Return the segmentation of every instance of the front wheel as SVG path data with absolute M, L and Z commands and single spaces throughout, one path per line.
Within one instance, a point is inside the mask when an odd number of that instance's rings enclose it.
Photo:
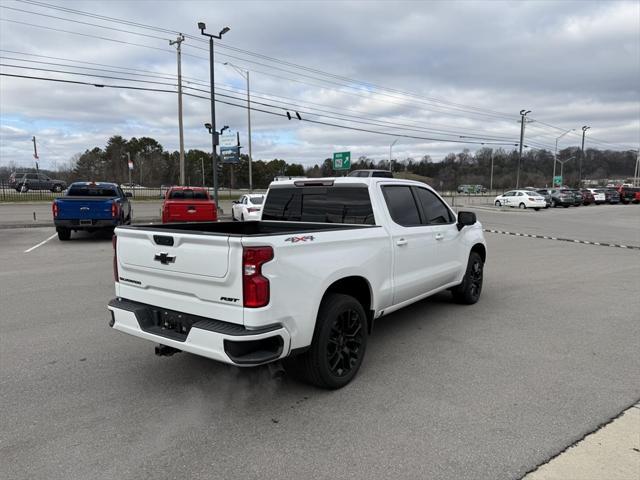
M 500 201 L 496 201 L 495 204 L 496 207 L 501 207 L 502 205 Z
M 362 363 L 366 349 L 367 337 L 367 323 L 365 311 L 360 303 L 354 298 L 347 295 L 335 293 L 327 293 L 320 306 L 311 346 L 305 353 L 285 360 L 285 366 L 288 372 L 304 381 L 319 387 L 329 389 L 338 389 L 348 384 L 355 376 Z
M 534 207 L 535 212 L 536 211 L 539 211 L 541 209 L 538 207 Z
M 62 191 L 62 187 L 60 185 L 56 185 L 52 188 L 52 192 L 58 193 Z
M 557 202 L 554 200 L 552 200 L 551 205 L 551 207 L 556 208 L 557 206 Z
M 526 209 L 526 205 L 524 203 L 520 203 L 519 206 L 520 209 Z
M 468 262 L 467 268 L 462 283 L 451 290 L 455 301 L 462 304 L 474 304 L 479 300 L 482 288 L 483 280 L 483 261 L 480 255 L 476 252 L 471 252 Z
M 61 227 L 56 229 L 58 237 L 60 241 L 66 241 L 70 240 L 71 232 L 72 231 L 68 228 L 63 228 Z

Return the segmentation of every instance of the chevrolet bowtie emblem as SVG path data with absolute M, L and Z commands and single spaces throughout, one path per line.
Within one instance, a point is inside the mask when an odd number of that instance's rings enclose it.
M 166 253 L 162 252 L 162 253 L 157 254 L 154 256 L 154 260 L 159 262 L 165 265 L 167 265 L 170 263 L 174 263 L 176 258 L 175 256 L 170 256 Z

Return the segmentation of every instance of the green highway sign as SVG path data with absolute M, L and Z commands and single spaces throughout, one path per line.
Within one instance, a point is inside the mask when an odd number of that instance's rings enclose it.
M 349 170 L 351 165 L 350 164 L 350 152 L 337 152 L 333 154 L 333 170 Z
M 553 179 L 553 186 L 561 186 L 562 184 L 562 176 L 555 176 Z

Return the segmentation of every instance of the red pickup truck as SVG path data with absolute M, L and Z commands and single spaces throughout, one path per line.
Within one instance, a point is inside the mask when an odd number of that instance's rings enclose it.
M 217 221 L 217 210 L 216 205 L 205 188 L 197 187 L 171 187 L 167 192 L 162 207 L 162 223 L 181 222 L 208 222 Z

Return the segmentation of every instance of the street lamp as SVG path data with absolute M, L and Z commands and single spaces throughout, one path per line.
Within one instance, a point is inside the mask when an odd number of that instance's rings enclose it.
M 225 27 L 216 35 L 205 33 L 206 25 L 204 22 L 198 22 L 198 28 L 203 36 L 209 37 L 210 81 L 211 123 L 207 127 L 212 135 L 212 149 L 214 196 L 217 208 L 219 208 L 218 189 L 217 158 L 216 147 L 218 143 L 218 135 L 216 131 L 215 116 L 215 102 L 214 79 L 214 38 L 219 39 L 231 29 L 229 27 Z
M 582 140 L 581 153 L 579 167 L 579 178 L 578 187 L 579 189 L 582 185 L 582 166 L 584 155 L 584 144 L 586 131 L 592 127 L 590 127 L 586 125 L 582 127 Z
M 520 171 L 522 159 L 522 155 L 524 135 L 525 125 L 526 121 L 525 118 L 527 114 L 531 113 L 531 110 L 522 109 L 520 112 L 521 118 L 521 133 L 520 137 L 519 156 L 517 168 L 516 189 L 519 188 L 519 183 Z
M 249 159 L 249 189 L 252 193 L 252 148 L 251 125 L 251 118 L 250 95 L 250 87 L 249 72 L 248 70 L 244 70 L 229 62 L 225 62 L 224 65 L 230 66 L 240 74 L 246 80 L 247 98 L 248 133 Z
M 392 153 L 392 149 L 395 144 L 399 141 L 399 139 L 395 139 L 390 145 L 389 150 L 389 162 L 390 168 L 391 170 Z
M 557 156 L 558 144 L 558 140 L 560 139 L 572 131 L 575 131 L 575 129 L 569 129 L 558 137 L 556 138 L 555 143 L 554 161 L 553 170 L 553 175 L 551 185 L 552 189 L 555 185 L 554 184 L 556 169 Z
M 558 159 L 557 161 L 560 163 L 561 163 L 561 167 L 560 176 L 564 181 L 563 172 L 563 168 L 564 164 L 576 158 L 574 157 L 576 156 L 572 156 L 567 159 L 563 160 Z

